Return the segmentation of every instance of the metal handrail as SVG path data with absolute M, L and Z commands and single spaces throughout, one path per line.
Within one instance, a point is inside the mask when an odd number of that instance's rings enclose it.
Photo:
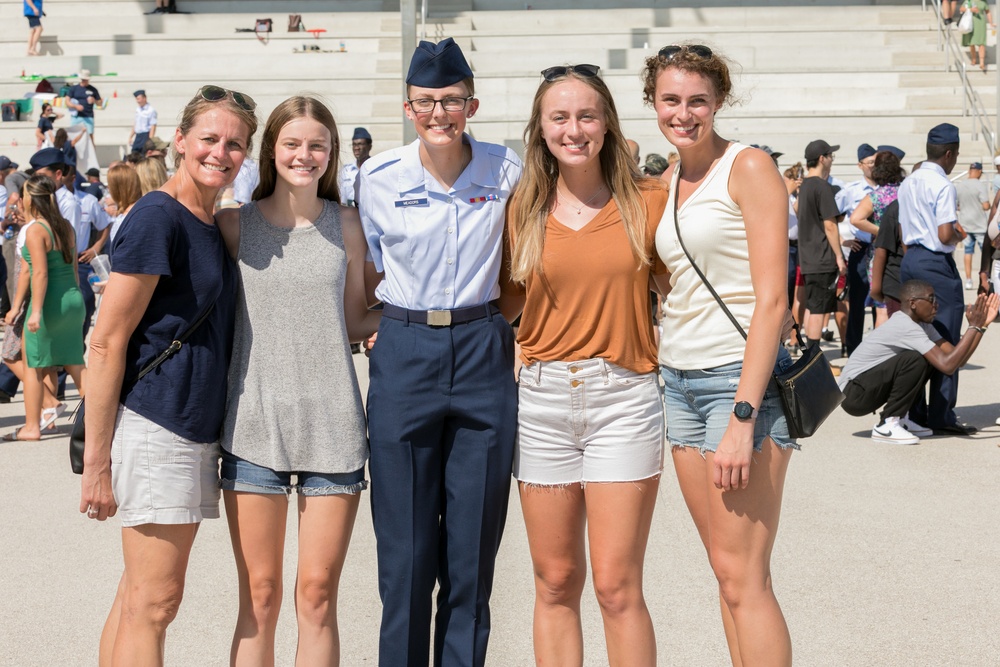
M 963 90 L 962 100 L 963 104 L 963 117 L 971 114 L 973 119 L 972 138 L 975 142 L 981 133 L 991 156 L 996 153 L 997 137 L 984 104 L 978 93 L 968 80 L 967 67 L 962 49 L 956 41 L 954 32 L 944 27 L 941 6 L 941 0 L 931 0 L 931 5 L 934 10 L 937 23 L 938 37 L 938 49 L 943 51 L 945 56 L 945 70 L 950 72 L 954 68 L 959 74 L 962 82 Z M 926 9 L 926 0 L 923 1 Z

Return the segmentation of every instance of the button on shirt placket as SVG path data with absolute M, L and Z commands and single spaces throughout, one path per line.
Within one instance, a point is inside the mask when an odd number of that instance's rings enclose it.
M 453 192 L 446 197 L 445 201 L 449 208 L 449 222 L 445 232 L 446 236 L 445 241 L 446 253 L 445 253 L 447 285 L 444 290 L 446 300 L 454 306 L 457 273 L 455 262 L 458 251 L 458 228 L 459 210 L 458 199 Z

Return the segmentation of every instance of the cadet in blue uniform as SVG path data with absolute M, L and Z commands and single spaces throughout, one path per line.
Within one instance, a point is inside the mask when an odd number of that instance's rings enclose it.
M 414 143 L 370 158 L 361 169 L 359 209 L 374 264 L 368 273 L 380 273 L 375 296 L 384 303 L 383 317 L 370 360 L 369 416 L 371 499 L 377 546 L 380 595 L 383 603 L 379 663 L 383 667 L 426 665 L 430 649 L 431 597 L 436 581 L 439 585 L 434 646 L 434 665 L 468 667 L 484 665 L 490 626 L 489 604 L 496 556 L 506 518 L 516 423 L 516 391 L 513 375 L 513 335 L 498 306 L 505 205 L 522 169 L 515 153 L 501 146 L 477 142 L 463 131 L 477 110 L 472 73 L 458 45 L 450 37 L 437 44 L 421 41 L 408 71 L 405 110 L 419 137 Z
M 908 247 L 901 264 L 901 278 L 903 282 L 914 279 L 924 280 L 932 286 L 936 299 L 937 313 L 933 324 L 946 341 L 954 345 L 958 343 L 965 309 L 963 285 L 953 258 L 956 243 L 966 237 L 957 220 L 956 189 L 948 178 L 957 161 L 960 143 L 958 127 L 946 122 L 931 128 L 927 138 L 927 160 L 900 185 L 898 193 L 899 215 L 903 243 Z M 930 390 L 929 401 L 919 395 L 909 414 L 910 419 L 933 430 L 936 434 L 971 435 L 977 429 L 958 421 L 954 409 L 957 401 L 958 371 L 949 376 L 932 369 L 929 382 Z

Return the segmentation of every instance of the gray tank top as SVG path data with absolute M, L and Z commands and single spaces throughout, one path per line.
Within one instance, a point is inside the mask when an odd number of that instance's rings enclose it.
M 356 470 L 364 466 L 368 455 L 365 417 L 346 329 L 344 299 L 347 260 L 340 219 L 339 204 L 327 201 L 319 218 L 309 228 L 285 229 L 269 224 L 254 202 L 241 207 L 238 261 L 240 280 L 225 421 L 221 443 L 224 449 L 252 463 L 283 472 L 342 473 Z

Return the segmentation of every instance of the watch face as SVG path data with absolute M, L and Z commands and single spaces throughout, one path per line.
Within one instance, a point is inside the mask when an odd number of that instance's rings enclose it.
M 753 414 L 753 407 L 748 402 L 742 401 L 735 404 L 734 408 L 734 412 L 738 419 L 742 419 L 743 420 L 751 418 Z

